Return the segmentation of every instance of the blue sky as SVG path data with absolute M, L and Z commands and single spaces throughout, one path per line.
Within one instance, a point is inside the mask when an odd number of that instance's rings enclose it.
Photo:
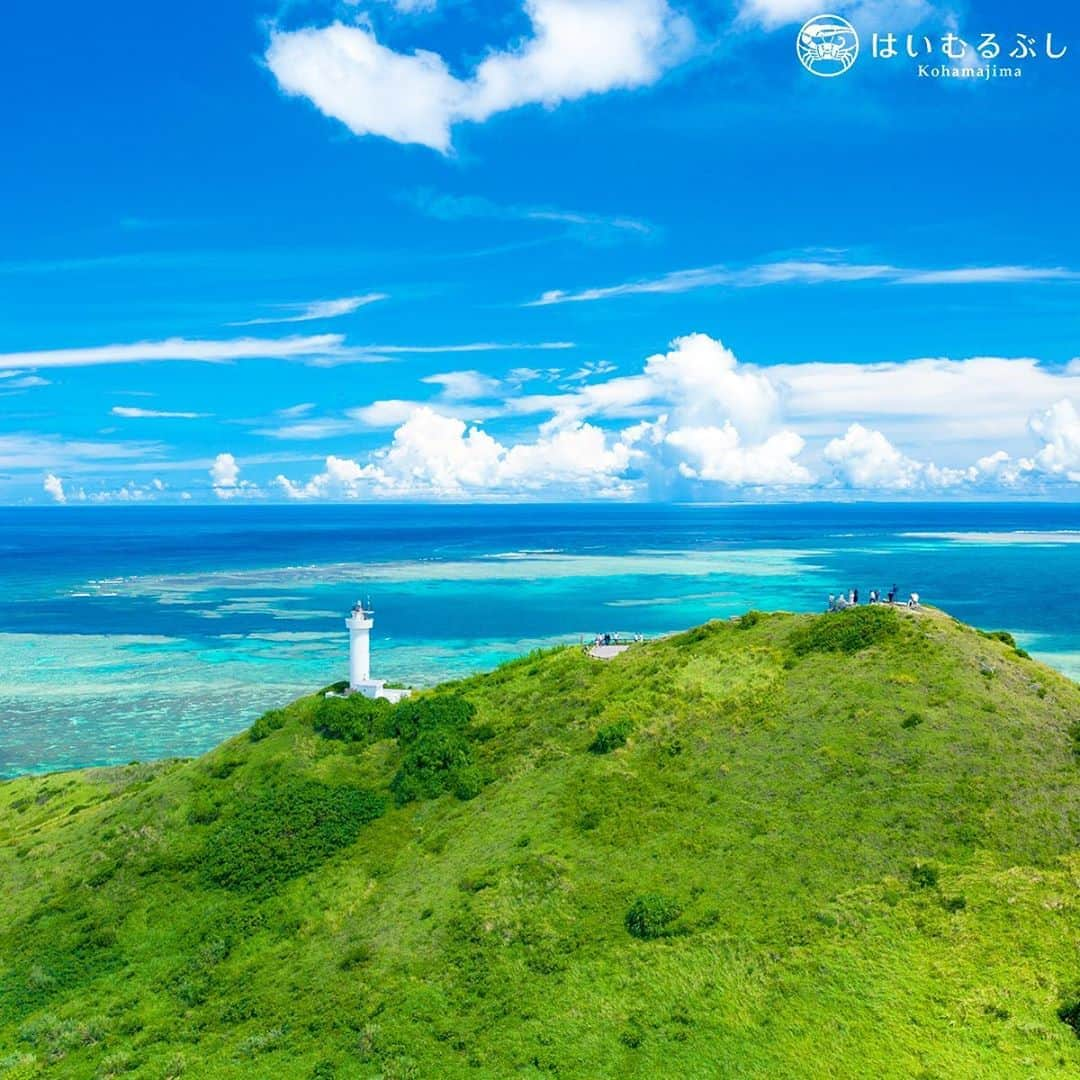
M 749 0 L 710 6 L 666 0 L 225 4 L 194 1 L 177 10 L 134 4 L 22 6 L 5 14 L 10 49 L 0 79 L 8 107 L 0 157 L 5 196 L 0 205 L 0 502 L 50 502 L 444 498 L 553 498 L 1076 497 L 1080 478 L 1080 216 L 1076 211 L 1080 19 L 1063 5 L 864 0 L 833 6 L 861 32 L 861 55 L 841 78 L 814 78 L 794 55 L 798 26 L 821 9 L 802 0 Z M 951 31 L 972 45 L 995 32 L 1002 57 L 943 59 L 939 40 Z M 899 58 L 872 57 L 873 32 L 897 34 Z M 1007 61 L 1019 32 L 1035 39 L 1036 57 Z M 906 34 L 935 52 L 917 61 L 902 55 Z M 918 75 L 918 63 L 969 73 Z M 1021 74 L 985 78 L 1008 64 Z

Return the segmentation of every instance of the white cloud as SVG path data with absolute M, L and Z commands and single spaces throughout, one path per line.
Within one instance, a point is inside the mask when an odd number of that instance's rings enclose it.
M 230 453 L 219 453 L 210 469 L 210 475 L 212 483 L 215 488 L 232 488 L 236 486 L 240 473 L 240 469 L 234 456 Z
M 119 417 L 132 419 L 153 418 L 178 419 L 197 419 L 204 418 L 210 414 L 184 411 L 155 410 L 136 407 L 120 406 L 113 406 L 109 414 Z
M 831 440 L 825 448 L 823 456 L 847 485 L 856 488 L 885 489 L 899 491 L 910 490 L 918 485 L 921 469 L 919 464 L 900 453 L 880 431 L 869 429 L 858 423 L 850 426 L 843 437 Z
M 1046 268 L 1004 265 L 1006 266 L 974 267 L 926 271 L 912 271 L 900 276 L 899 281 L 904 284 L 964 284 L 1041 282 L 1080 279 L 1080 274 L 1062 267 Z
M 787 417 L 805 433 L 832 433 L 838 420 L 865 420 L 888 421 L 892 432 L 902 431 L 906 437 L 929 443 L 1011 439 L 1022 439 L 1028 434 L 1027 417 L 1063 397 L 1080 398 L 1080 371 L 1055 371 L 1030 358 L 973 357 L 961 359 L 919 358 L 908 361 L 870 364 L 819 363 L 785 364 L 763 369 L 783 393 Z
M 315 407 L 315 403 L 311 402 L 306 402 L 276 410 L 275 415 L 285 419 L 294 419 L 309 414 Z
M 498 380 L 474 371 L 447 372 L 425 379 L 444 391 L 427 403 L 389 399 L 347 411 L 351 422 L 395 429 L 390 444 L 362 459 L 336 458 L 307 482 L 280 477 L 277 485 L 294 498 L 428 497 L 697 497 L 715 490 L 764 489 L 776 492 L 836 489 L 912 495 L 1006 490 L 1049 490 L 1051 485 L 1080 482 L 1080 420 L 1071 399 L 1080 388 L 1077 365 L 1055 370 L 1025 358 L 924 359 L 877 365 L 811 364 L 759 368 L 742 362 L 721 342 L 701 333 L 675 339 L 668 351 L 648 357 L 638 373 L 598 380 L 546 394 L 518 394 L 523 383 L 552 373 L 519 368 L 514 379 Z M 480 425 L 484 417 L 516 422 L 529 415 L 539 419 L 535 435 L 508 440 Z M 848 426 L 837 436 L 838 418 Z
M 254 433 L 268 437 L 283 440 L 319 440 L 353 432 L 356 428 L 356 424 L 350 420 L 333 417 L 309 419 L 267 428 L 258 428 Z
M 127 463 L 160 457 L 163 448 L 158 444 L 145 442 L 109 442 L 68 438 L 51 434 L 14 433 L 0 435 L 0 469 L 16 471 L 34 471 L 67 472 L 99 467 L 104 463 Z
M 587 302 L 624 296 L 654 293 L 679 293 L 730 282 L 730 272 L 722 267 L 706 267 L 668 273 L 658 278 L 635 281 L 611 286 L 590 288 L 575 292 L 556 289 L 546 291 L 537 299 L 525 305 L 531 307 L 576 302 Z
M 391 444 L 362 466 L 354 461 L 328 457 L 325 470 L 304 484 L 279 476 L 276 483 L 292 498 L 357 497 L 364 495 L 457 498 L 471 494 L 488 495 L 534 493 L 555 490 L 577 494 L 626 495 L 633 490 L 621 477 L 637 453 L 628 444 L 590 425 L 575 425 L 530 443 L 505 445 L 477 427 L 421 405 L 395 432 Z
M 240 478 L 241 469 L 235 458 L 230 452 L 218 453 L 209 470 L 213 492 L 219 499 L 228 500 L 243 497 L 259 497 L 262 493 L 256 485 Z
M 0 369 L 29 367 L 36 368 L 60 368 L 93 365 L 169 361 L 222 362 L 243 359 L 280 359 L 303 358 L 341 354 L 344 338 L 336 333 L 310 336 L 293 336 L 276 339 L 264 339 L 245 337 L 226 340 L 205 340 L 174 338 L 161 341 L 144 341 L 136 343 L 0 354 Z
M 545 351 L 574 349 L 576 343 L 564 341 L 531 343 L 511 342 L 476 342 L 456 344 L 418 345 L 371 344 L 345 348 L 333 353 L 326 354 L 311 362 L 313 366 L 329 367 L 351 362 L 382 362 L 391 356 L 402 355 L 429 355 L 510 351 Z
M 624 235 L 648 236 L 654 232 L 653 225 L 631 217 L 561 209 L 554 207 L 500 204 L 481 196 L 457 195 L 433 191 L 429 189 L 420 189 L 412 193 L 410 200 L 417 209 L 428 216 L 443 221 L 458 221 L 472 219 L 485 219 L 550 223 L 567 226 L 572 234 L 586 240 L 602 240 Z
M 1061 399 L 1044 412 L 1032 416 L 1030 423 L 1031 431 L 1045 441 L 1043 447 L 1035 456 L 1035 465 L 1049 473 L 1066 476 L 1069 481 L 1080 483 L 1080 415 L 1070 399 Z
M 1080 280 L 1080 274 L 1062 267 L 990 266 L 929 270 L 904 268 L 888 264 L 864 264 L 816 260 L 782 260 L 737 267 L 717 265 L 673 271 L 656 277 L 573 291 L 552 288 L 523 306 L 531 307 L 587 302 L 637 295 L 681 293 L 716 286 L 747 288 L 775 285 L 812 285 L 861 282 L 877 280 L 900 285 L 1022 283 L 1040 283 Z
M 682 452 L 683 458 L 678 467 L 683 477 L 719 483 L 730 487 L 759 486 L 784 488 L 805 486 L 814 481 L 810 471 L 795 460 L 803 451 L 805 444 L 803 439 L 793 431 L 785 430 L 772 435 L 756 446 L 744 446 L 738 430 L 729 422 L 721 426 L 693 427 L 681 428 L 665 436 L 666 444 Z
M 305 484 L 295 484 L 283 475 L 278 475 L 274 482 L 289 498 L 298 500 L 336 498 L 355 498 L 364 492 L 363 482 L 375 476 L 375 470 L 370 466 L 361 466 L 351 459 L 344 459 L 331 455 L 326 458 L 324 471 L 316 475 Z
M 43 489 L 56 503 L 63 504 L 67 503 L 67 497 L 64 489 L 62 480 L 54 474 L 50 473 L 45 476 L 43 483 Z
M 831 440 L 824 449 L 824 458 L 833 468 L 838 479 L 851 488 L 900 492 L 954 488 L 977 481 L 981 477 L 977 468 L 962 469 L 941 467 L 933 463 L 916 461 L 900 452 L 883 433 L 857 423 L 850 426 L 843 437 Z
M 290 305 L 291 314 L 262 317 L 230 323 L 231 326 L 249 326 L 288 323 L 298 323 L 339 317 L 353 313 L 362 307 L 389 298 L 383 293 L 370 293 L 362 295 L 328 300 L 316 301 L 300 305 Z
M 366 426 L 373 428 L 393 428 L 403 424 L 422 403 L 410 400 L 388 399 L 375 401 L 370 405 L 349 410 L 349 415 Z
M 0 393 L 33 388 L 50 385 L 49 380 L 37 375 L 24 372 L 17 368 L 7 370 L 0 370 Z
M 691 24 L 661 0 L 526 0 L 525 11 L 532 24 L 532 35 L 508 50 L 491 52 L 466 80 L 453 75 L 443 57 L 424 49 L 405 55 L 382 45 L 368 27 L 341 24 L 273 33 L 265 58 L 284 93 L 308 98 L 323 114 L 338 119 L 357 135 L 379 135 L 398 142 L 421 144 L 445 153 L 450 150 L 452 127 L 463 121 L 481 122 L 497 113 L 535 102 L 549 107 L 590 94 L 649 85 L 658 80 L 664 71 L 686 56 L 693 39 Z
M 422 378 L 420 382 L 441 386 L 441 396 L 448 400 L 471 400 L 496 396 L 503 390 L 500 381 L 475 370 L 447 372 L 435 374 Z

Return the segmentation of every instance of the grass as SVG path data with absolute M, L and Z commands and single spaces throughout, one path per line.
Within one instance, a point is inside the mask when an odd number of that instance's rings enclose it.
M 396 1078 L 413 1077 L 1066 1077 L 1080 1070 L 1080 900 L 1080 762 L 1075 751 L 1080 687 L 1018 652 L 1006 635 L 985 636 L 938 613 L 858 610 L 813 617 L 766 614 L 697 628 L 597 663 L 573 648 L 536 654 L 392 707 L 304 697 L 202 758 L 18 779 L 0 787 L 0 1077 Z

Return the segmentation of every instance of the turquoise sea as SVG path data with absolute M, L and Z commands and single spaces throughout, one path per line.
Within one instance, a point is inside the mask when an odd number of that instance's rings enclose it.
M 343 677 L 348 667 L 344 615 L 356 600 L 369 597 L 376 608 L 372 674 L 421 686 L 489 667 L 533 648 L 609 631 L 655 635 L 751 609 L 821 610 L 830 591 L 898 587 L 983 628 L 1008 628 L 1031 653 L 1080 679 L 1080 505 L 1016 504 L 941 505 L 593 506 L 265 506 L 0 509 L 0 775 L 199 753 L 246 726 L 259 712 Z

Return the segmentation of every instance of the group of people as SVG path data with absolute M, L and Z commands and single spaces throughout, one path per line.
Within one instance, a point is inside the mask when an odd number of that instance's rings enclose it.
M 622 637 L 617 633 L 597 633 L 593 642 L 593 646 L 605 646 L 629 644 L 631 640 L 635 643 L 642 642 L 643 636 L 639 633 L 635 633 L 629 640 Z
M 830 594 L 828 600 L 828 611 L 839 611 L 859 604 L 859 592 L 858 588 L 852 588 L 846 593 Z M 868 600 L 871 605 L 882 603 L 897 604 L 898 585 L 894 584 L 883 599 L 880 590 L 870 590 Z M 912 591 L 905 605 L 910 608 L 919 608 L 919 594 Z

